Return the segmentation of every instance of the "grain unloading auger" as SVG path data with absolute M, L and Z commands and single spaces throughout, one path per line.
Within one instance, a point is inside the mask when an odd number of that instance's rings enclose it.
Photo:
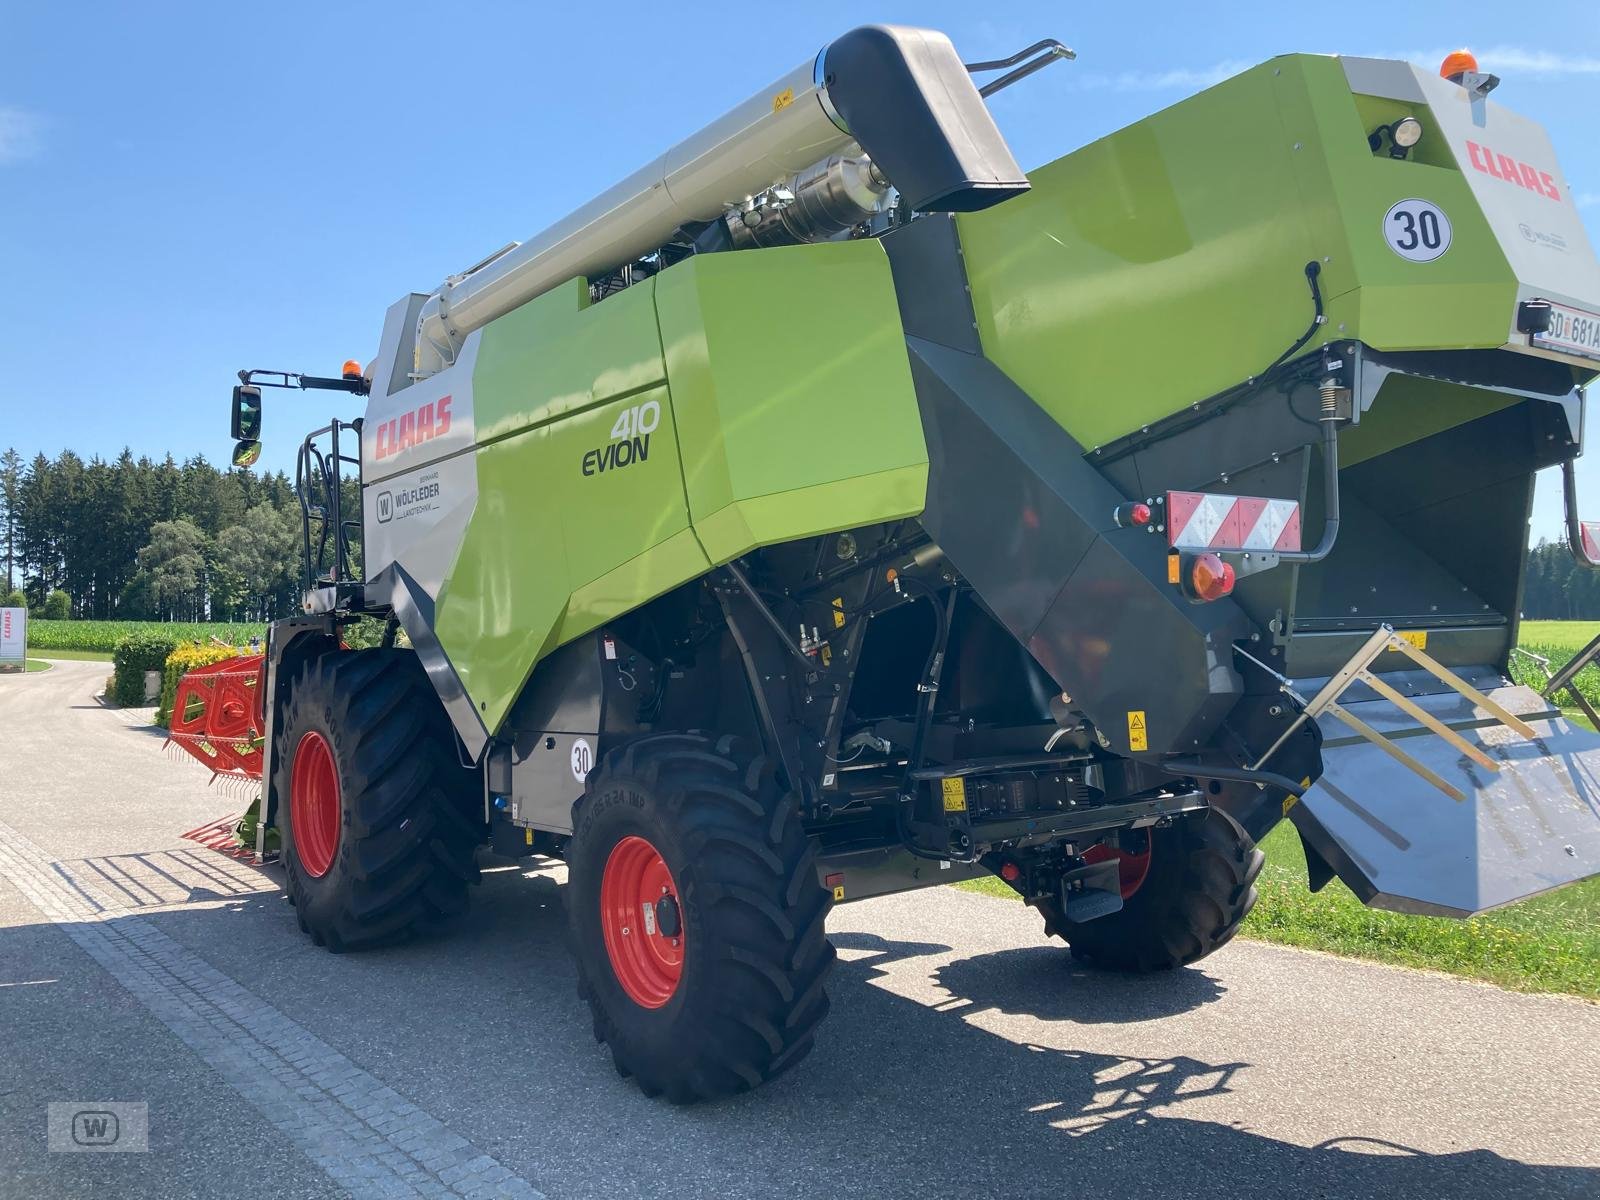
M 1466 915 L 1600 870 L 1599 740 L 1510 678 L 1534 473 L 1580 453 L 1583 386 L 1600 370 L 1600 271 L 1545 134 L 1488 98 L 1496 80 L 1461 62 L 1440 78 L 1398 62 L 1301 56 L 1275 59 L 1023 177 L 949 41 L 925 30 L 859 29 L 549 230 L 390 308 L 376 359 L 336 380 L 279 379 L 370 394 L 364 419 L 321 429 L 301 450 L 307 552 L 306 613 L 271 628 L 265 666 L 266 815 L 281 831 L 288 892 L 309 935 L 337 949 L 396 937 L 462 910 L 477 848 L 562 857 L 582 989 L 621 1071 L 679 1100 L 757 1085 L 803 1056 L 826 1006 L 828 904 L 991 872 L 1009 882 L 1081 956 L 1131 970 L 1187 964 L 1228 941 L 1253 902 L 1259 838 L 1287 813 L 1306 841 L 1316 887 L 1337 873 L 1369 903 Z M 234 409 L 246 457 L 259 436 L 261 375 L 248 372 Z M 385 648 L 348 652 L 340 630 L 362 614 L 388 620 Z M 1068 52 L 1048 41 L 991 68 L 1019 77 Z M 360 473 L 361 513 L 347 512 L 340 463 Z

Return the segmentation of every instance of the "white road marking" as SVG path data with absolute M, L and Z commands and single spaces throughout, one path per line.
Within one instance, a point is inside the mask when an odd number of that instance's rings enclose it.
M 121 901 L 109 890 L 91 897 L 57 863 L 19 832 L 0 822 L 0 871 L 20 892 L 336 1182 L 357 1198 L 483 1196 L 544 1200 L 541 1192 L 260 998 L 139 916 L 149 906 Z

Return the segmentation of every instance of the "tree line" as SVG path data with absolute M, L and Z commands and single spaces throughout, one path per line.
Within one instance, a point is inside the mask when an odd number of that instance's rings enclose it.
M 36 615 L 129 620 L 269 620 L 299 608 L 300 509 L 288 476 L 212 466 L 202 455 L 178 462 L 170 454 L 159 462 L 124 451 L 113 460 L 85 459 L 69 450 L 53 460 L 41 454 L 26 462 L 13 448 L 0 455 L 0 560 L 7 604 L 21 598 Z
M 179 463 L 169 454 L 159 462 L 124 451 L 111 462 L 66 451 L 54 460 L 40 454 L 28 463 L 13 448 L 0 455 L 0 555 L 6 604 L 24 604 L 39 616 L 137 620 L 269 620 L 298 611 L 300 582 L 300 508 L 286 474 L 215 467 L 200 455 Z M 1522 610 L 1526 618 L 1600 619 L 1600 573 L 1576 565 L 1564 544 L 1541 541 L 1530 550 Z M 360 504 L 347 480 L 345 503 L 353 514 Z
M 1523 615 L 1530 619 L 1600 619 L 1600 572 L 1578 564 L 1565 543 L 1541 540 L 1530 551 L 1524 586 Z

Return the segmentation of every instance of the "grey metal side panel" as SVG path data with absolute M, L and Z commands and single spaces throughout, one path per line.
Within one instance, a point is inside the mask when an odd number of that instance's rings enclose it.
M 390 605 L 423 665 L 470 759 L 475 762 L 481 757 L 489 737 L 489 733 L 437 638 L 433 628 L 434 608 L 432 599 L 399 565 L 392 565 L 366 584 L 368 602 L 386 602 Z
M 931 481 L 922 523 L 999 619 L 1109 738 L 1117 753 L 1129 753 L 1130 714 L 1140 713 L 1149 732 L 1148 754 L 1190 752 L 1203 745 L 1242 693 L 1241 681 L 1232 666 L 1232 642 L 1251 632 L 1242 611 L 1229 600 L 1193 606 L 1166 579 L 1165 539 L 1140 529 L 1117 529 L 1112 510 L 1126 498 L 1084 459 L 1082 448 L 991 361 L 915 337 L 907 338 L 929 448 Z
M 563 646 L 542 660 L 506 724 L 513 740 L 511 776 L 511 816 L 515 823 L 561 834 L 570 834 L 572 806 L 584 790 L 584 781 L 573 772 L 573 750 L 580 738 L 597 754 L 601 739 L 604 688 L 597 639 L 591 635 Z
M 982 351 L 955 220 L 947 215 L 928 215 L 891 232 L 882 239 L 894 275 L 896 295 L 904 333 L 978 356 Z
M 1403 61 L 1341 56 L 1340 60 L 1352 93 L 1388 98 L 1415 104 L 1426 103 L 1426 97 L 1410 64 Z
M 1331 716 L 1322 717 L 1324 776 L 1289 812 L 1299 832 L 1366 904 L 1397 911 L 1460 917 L 1491 909 L 1600 873 L 1600 736 L 1573 726 L 1529 688 L 1506 685 L 1486 694 L 1514 714 L 1547 714 L 1539 719 L 1527 718 L 1539 736 L 1531 743 L 1499 723 L 1485 723 L 1485 714 L 1455 692 L 1418 698 L 1419 704 L 1502 764 L 1498 772 L 1485 771 L 1382 699 L 1347 705 L 1352 714 L 1395 739 L 1400 748 L 1467 794 L 1466 802 L 1455 802 Z

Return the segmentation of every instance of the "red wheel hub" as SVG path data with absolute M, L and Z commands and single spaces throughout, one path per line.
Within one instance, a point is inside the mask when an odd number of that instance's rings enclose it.
M 1118 864 L 1120 892 L 1124 901 L 1130 899 L 1144 883 L 1150 869 L 1152 840 L 1146 832 L 1144 848 L 1136 853 L 1103 845 L 1096 845 L 1083 854 L 1084 861 L 1092 864 L 1116 860 Z
M 664 1006 L 675 993 L 682 975 L 685 936 L 677 886 L 660 853 L 647 839 L 630 835 L 617 843 L 608 858 L 602 874 L 600 893 L 601 925 L 607 954 L 617 980 L 629 998 L 642 1007 L 653 1009 Z
M 307 731 L 295 748 L 290 785 L 290 824 L 295 853 L 301 867 L 310 877 L 319 878 L 328 872 L 337 853 L 340 838 L 341 810 L 338 774 L 331 748 L 323 735 L 315 731 Z

